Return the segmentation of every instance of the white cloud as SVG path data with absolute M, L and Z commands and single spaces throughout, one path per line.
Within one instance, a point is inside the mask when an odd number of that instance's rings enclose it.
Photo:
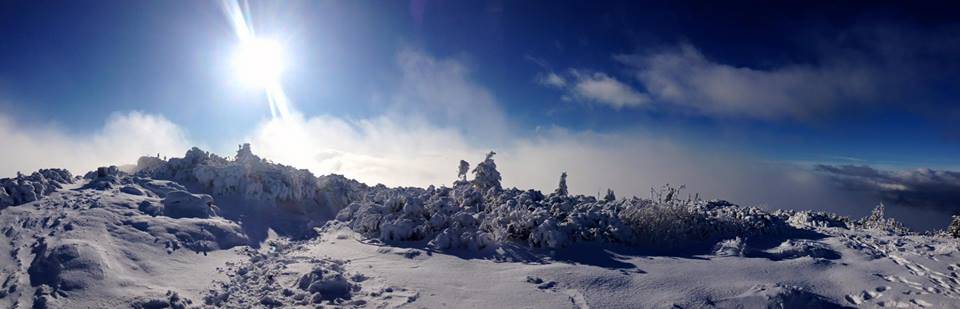
M 641 106 L 650 102 L 649 97 L 625 83 L 607 74 L 600 72 L 589 73 L 571 69 L 566 77 L 553 72 L 542 73 L 537 76 L 536 83 L 547 87 L 562 89 L 567 92 L 563 97 L 564 101 L 576 100 L 607 105 L 616 109 Z
M 325 116 L 306 118 L 299 113 L 287 119 L 274 119 L 261 124 L 249 139 L 256 154 L 274 161 L 308 169 L 317 174 L 337 173 L 370 184 L 381 183 L 393 186 L 426 186 L 432 184 L 446 184 L 451 182 L 456 174 L 456 164 L 462 159 L 481 152 L 467 145 L 466 139 L 456 129 L 435 127 L 421 121 L 407 121 L 383 117 L 354 121 Z
M 274 161 L 308 169 L 317 174 L 339 173 L 369 184 L 381 183 L 392 186 L 450 185 L 456 178 L 457 163 L 462 159 L 476 165 L 490 149 L 498 152 L 496 159 L 503 176 L 504 185 L 553 191 L 562 171 L 568 172 L 571 191 L 582 194 L 596 194 L 612 187 L 620 196 L 646 196 L 650 189 L 667 183 L 688 185 L 689 191 L 701 193 L 705 198 L 722 198 L 751 205 L 767 205 L 773 208 L 826 209 L 861 216 L 871 206 L 870 202 L 831 186 L 827 179 L 801 167 L 763 162 L 744 153 L 719 152 L 636 132 L 605 134 L 549 129 L 531 137 L 513 137 L 496 148 L 480 145 L 454 128 L 435 126 L 422 121 L 408 121 L 382 117 L 364 120 L 347 120 L 325 116 L 306 118 L 298 114 L 288 120 L 273 120 L 263 123 L 250 138 L 254 152 Z
M 590 74 L 573 71 L 573 76 L 577 79 L 572 87 L 571 92 L 576 96 L 586 100 L 609 105 L 615 108 L 632 107 L 640 106 L 649 102 L 649 98 L 645 94 L 641 93 L 630 86 L 604 73 L 597 72 Z
M 536 82 L 541 85 L 551 87 L 558 88 L 562 88 L 566 87 L 567 83 L 566 79 L 557 74 L 553 72 L 550 72 L 538 75 Z
M 633 69 L 636 79 L 643 83 L 649 94 L 659 102 L 669 103 L 704 114 L 718 116 L 741 116 L 764 119 L 791 118 L 803 119 L 836 109 L 839 104 L 865 101 L 878 98 L 880 82 L 876 77 L 879 72 L 853 61 L 830 60 L 821 65 L 786 65 L 770 69 L 758 69 L 728 65 L 711 61 L 691 45 L 683 45 L 678 48 L 646 55 L 621 55 L 614 58 Z
M 75 135 L 54 126 L 29 126 L 17 123 L 8 116 L 0 115 L 0 133 L 3 149 L 0 153 L 0 174 L 5 177 L 12 176 L 17 172 L 29 173 L 41 168 L 65 168 L 76 174 L 80 174 L 100 166 L 109 165 L 135 163 L 140 156 L 149 155 L 181 155 L 192 145 L 183 130 L 163 117 L 136 112 L 118 113 L 108 118 L 103 128 L 89 135 Z

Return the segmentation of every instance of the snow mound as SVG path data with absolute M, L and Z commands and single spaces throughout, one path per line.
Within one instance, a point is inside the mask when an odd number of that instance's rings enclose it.
M 187 298 L 182 298 L 177 292 L 169 291 L 162 297 L 158 297 L 139 300 L 132 303 L 132 307 L 136 309 L 163 309 L 167 308 L 174 309 L 185 309 L 189 307 L 192 307 L 193 301 Z
M 56 290 L 67 291 L 86 288 L 92 283 L 103 279 L 105 265 L 98 249 L 93 245 L 81 242 L 62 244 L 50 249 L 42 237 L 32 250 L 36 256 L 28 270 L 31 286 L 47 285 Z
M 343 262 L 334 260 L 330 261 L 322 260 L 320 264 L 315 264 L 310 272 L 301 276 L 297 282 L 297 286 L 300 290 L 308 292 L 313 295 L 312 300 L 316 303 L 324 301 L 333 301 L 337 299 L 350 300 L 353 291 L 359 290 L 359 286 L 347 280 L 344 275 Z
M 757 285 L 739 295 L 715 302 L 716 307 L 723 308 L 727 307 L 744 308 L 842 308 L 844 307 L 822 296 L 807 290 L 802 287 L 790 285 L 778 284 L 773 286 L 763 285 Z
M 64 169 L 42 169 L 27 176 L 19 173 L 16 178 L 4 178 L 0 179 L 0 209 L 5 207 L 18 205 L 38 200 L 43 197 L 61 188 L 66 184 L 71 184 L 74 182 L 73 177 L 70 172 Z

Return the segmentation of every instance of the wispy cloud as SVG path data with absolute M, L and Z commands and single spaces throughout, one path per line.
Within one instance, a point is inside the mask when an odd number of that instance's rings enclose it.
M 193 144 L 182 129 L 162 116 L 146 114 L 140 112 L 116 113 L 109 117 L 103 127 L 94 133 L 82 135 L 72 134 L 65 130 L 54 126 L 37 126 L 18 123 L 9 116 L 0 114 L 0 134 L 4 151 L 0 151 L 0 177 L 10 177 L 18 171 L 28 173 L 41 168 L 67 168 L 72 172 L 78 174 L 94 169 L 98 166 L 135 163 L 140 156 L 151 155 L 180 155 Z
M 552 88 L 561 89 L 567 93 L 563 96 L 571 100 L 606 105 L 616 109 L 641 106 L 650 102 L 649 97 L 628 84 L 602 72 L 588 72 L 580 70 L 572 69 L 563 75 L 550 71 L 539 74 L 536 79 L 536 84 Z
M 549 72 L 547 73 L 543 73 L 538 75 L 536 81 L 539 84 L 545 86 L 557 88 L 563 88 L 567 86 L 567 82 L 565 78 L 553 72 Z
M 615 108 L 632 107 L 640 106 L 649 102 L 649 98 L 632 87 L 604 73 L 597 72 L 591 73 L 586 73 L 574 70 L 572 74 L 576 81 L 572 86 L 571 91 L 575 96 L 586 100 L 609 105 Z
M 398 52 L 396 61 L 400 76 L 398 86 L 391 95 L 387 95 L 389 101 L 385 103 L 385 109 L 390 116 L 399 119 L 422 118 L 432 123 L 444 126 L 460 128 L 471 133 L 475 138 L 494 139 L 501 137 L 508 130 L 509 124 L 502 109 L 491 92 L 472 81 L 470 68 L 456 59 L 441 59 L 433 57 L 417 49 L 407 48 Z
M 837 105 L 852 102 L 870 101 L 879 97 L 881 84 L 877 77 L 879 72 L 870 67 L 844 63 L 817 66 L 809 65 L 786 65 L 769 69 L 758 69 L 728 65 L 710 60 L 693 46 L 683 45 L 663 52 L 644 55 L 619 55 L 614 58 L 632 69 L 636 78 L 658 102 L 667 103 L 707 115 L 744 117 L 765 119 L 794 118 L 802 119 L 835 109 Z

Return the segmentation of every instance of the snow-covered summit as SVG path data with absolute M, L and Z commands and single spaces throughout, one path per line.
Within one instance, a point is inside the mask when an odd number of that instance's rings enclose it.
M 172 158 L 166 161 L 155 157 L 140 157 L 135 172 L 135 176 L 173 181 L 185 186 L 194 192 L 209 194 L 218 199 L 228 199 L 233 202 L 222 207 L 227 214 L 247 215 L 254 212 L 278 213 L 311 220 L 315 226 L 330 218 L 357 197 L 367 186 L 339 175 L 314 176 L 310 171 L 270 162 L 253 154 L 249 144 L 242 144 L 233 159 L 218 156 L 196 148 L 189 149 L 183 158 Z
M 747 307 L 808 308 L 853 306 L 960 307 L 960 277 L 959 218 L 947 233 L 915 234 L 885 215 L 882 204 L 870 216 L 857 220 L 825 212 L 763 209 L 736 205 L 727 201 L 680 197 L 684 186 L 665 186 L 652 190 L 650 198 L 619 197 L 610 190 L 602 197 L 571 194 L 565 172 L 553 192 L 504 187 L 492 151 L 471 170 L 469 162 L 461 161 L 451 185 L 424 188 L 369 186 L 338 175 L 315 176 L 311 172 L 260 159 L 246 143 L 229 159 L 193 147 L 181 158 L 141 157 L 134 169 L 103 167 L 77 178 L 64 170 L 45 170 L 0 181 L 0 253 L 0 287 L 0 306 L 41 308 L 131 306 L 136 308 L 337 306 L 344 307 L 658 307 L 708 308 Z

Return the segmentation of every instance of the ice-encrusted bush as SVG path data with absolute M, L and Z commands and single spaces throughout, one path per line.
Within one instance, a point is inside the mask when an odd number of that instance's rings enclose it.
M 952 237 L 956 238 L 960 238 L 960 216 L 954 216 L 953 215 L 952 220 L 947 229 L 947 234 Z
M 787 223 L 796 227 L 826 227 L 849 228 L 853 226 L 853 222 L 849 218 L 832 213 L 820 211 L 807 211 L 785 210 L 777 210 L 775 214 L 786 218 Z
M 746 237 L 781 230 L 784 224 L 781 219 L 755 207 L 742 207 L 720 200 L 705 202 L 698 201 L 682 202 L 656 203 L 648 200 L 635 207 L 626 208 L 621 215 L 634 232 L 640 243 L 676 244 L 681 242 L 698 241 L 714 241 L 734 237 Z
M 875 207 L 869 216 L 861 219 L 858 223 L 862 228 L 884 230 L 892 233 L 901 234 L 907 233 L 910 231 L 899 222 L 892 218 L 885 217 L 885 207 L 882 203 Z
M 496 167 L 493 157 L 496 153 L 492 151 L 486 155 L 485 160 L 478 164 L 474 170 L 475 177 L 474 184 L 481 189 L 486 190 L 493 188 L 497 189 L 501 189 L 501 176 Z
M 588 196 L 569 195 L 563 175 L 557 191 L 547 196 L 535 190 L 503 189 L 499 187 L 499 172 L 496 172 L 491 152 L 477 167 L 472 181 L 457 180 L 452 187 L 402 188 L 371 187 L 360 200 L 349 205 L 338 213 L 337 219 L 364 236 L 385 241 L 425 241 L 435 249 L 453 249 L 457 248 L 482 249 L 501 242 L 512 242 L 541 248 L 559 248 L 574 242 L 595 241 L 666 246 L 691 241 L 710 241 L 775 232 L 786 226 L 781 217 L 772 215 L 757 208 L 741 207 L 722 201 L 679 200 L 679 188 L 670 187 L 668 193 L 656 200 L 635 198 L 617 200 L 611 191 L 603 200 Z
M 736 256 L 740 257 L 745 256 L 746 251 L 746 247 L 745 243 L 742 238 L 736 236 L 735 238 L 724 240 L 716 244 L 714 251 L 714 254 L 718 256 Z
M 16 178 L 4 178 L 0 179 L 0 209 L 10 206 L 18 205 L 30 202 L 35 201 L 57 190 L 62 188 L 64 184 L 70 184 L 74 182 L 73 177 L 70 172 L 64 169 L 42 169 L 29 175 L 25 175 L 18 173 Z

